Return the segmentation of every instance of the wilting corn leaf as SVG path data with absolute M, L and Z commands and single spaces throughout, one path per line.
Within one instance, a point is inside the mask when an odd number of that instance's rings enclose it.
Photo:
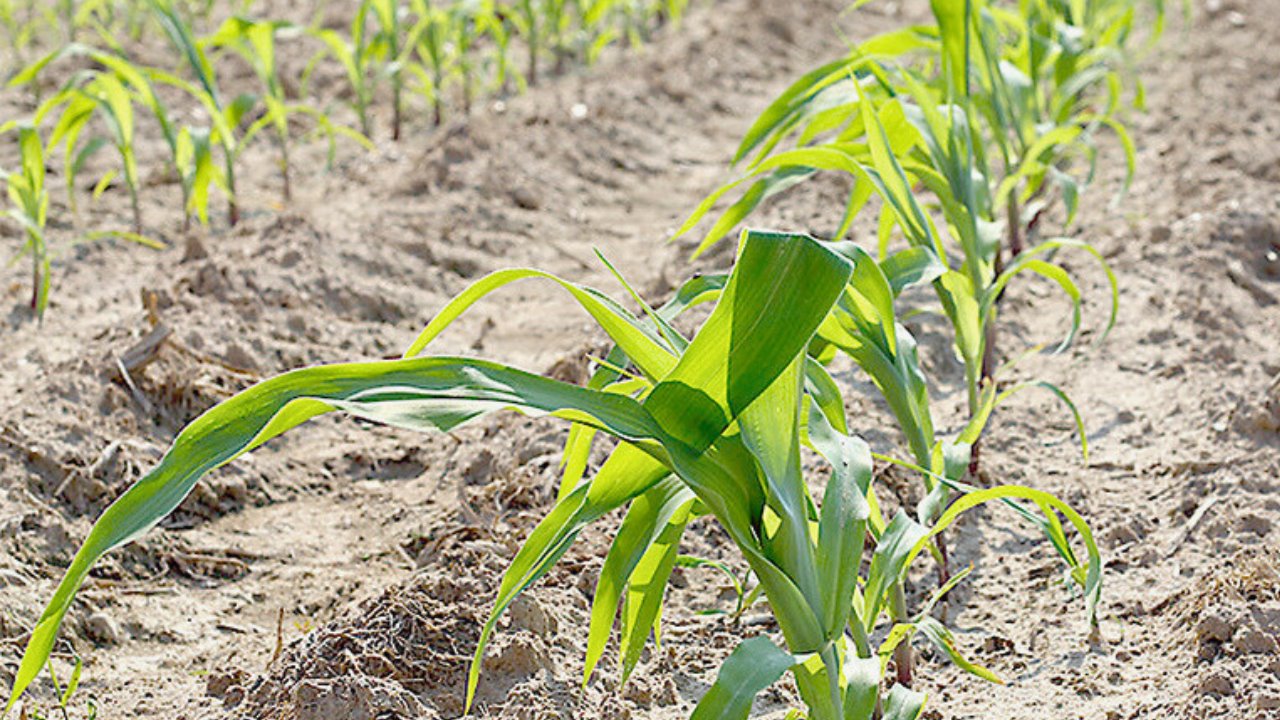
M 1003 684 L 1003 680 L 988 669 L 967 659 L 956 646 L 954 636 L 951 631 L 935 618 L 928 616 L 920 616 L 914 623 L 915 630 L 926 637 L 929 641 L 945 654 L 951 662 L 964 671 L 988 681 L 997 684 Z
M 1002 402 L 1015 393 L 1028 388 L 1038 388 L 1046 390 L 1051 393 L 1062 403 L 1066 406 L 1073 418 L 1080 441 L 1081 450 L 1084 461 L 1087 465 L 1089 457 L 1089 447 L 1085 423 L 1079 410 L 1068 394 L 1055 384 L 1045 381 L 1030 381 L 1032 382 L 1020 383 L 1002 391 L 996 398 L 997 403 Z

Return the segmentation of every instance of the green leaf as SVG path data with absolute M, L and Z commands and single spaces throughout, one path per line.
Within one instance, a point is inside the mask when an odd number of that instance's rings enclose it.
M 839 635 L 848 622 L 861 565 L 867 524 L 872 512 L 865 498 L 870 487 L 872 476 L 872 461 L 869 447 L 861 439 L 837 432 L 816 407 L 809 413 L 808 432 L 814 447 L 832 466 L 832 474 L 825 491 L 819 519 L 818 534 L 820 587 L 825 601 L 825 627 L 830 636 Z
M 951 631 L 935 618 L 928 616 L 920 616 L 914 623 L 916 630 L 922 634 L 934 645 L 946 655 L 951 662 L 964 671 L 975 676 L 996 684 L 1004 684 L 1002 680 L 990 670 L 967 659 L 956 646 L 954 636 Z
M 746 720 L 756 695 L 774 683 L 797 662 L 797 658 L 776 646 L 767 637 L 759 636 L 740 643 L 721 666 L 716 680 L 699 702 L 691 716 L 691 720 Z
M 429 358 L 326 366 L 295 371 L 258 384 L 205 413 L 184 430 L 158 464 L 111 505 L 95 523 L 33 631 L 14 682 L 9 708 L 41 670 L 52 648 L 58 627 L 87 571 L 104 553 L 139 536 L 179 505 L 202 475 L 317 415 L 339 410 L 370 420 L 413 429 L 449 430 L 488 412 L 509 407 L 533 414 L 551 414 L 605 429 L 623 438 L 651 447 L 663 433 L 639 404 L 631 399 L 565 384 L 493 363 L 469 359 Z
M 860 658 L 851 652 L 846 652 L 843 669 L 846 686 L 843 711 L 845 720 L 873 720 L 878 702 L 882 672 L 879 657 Z
M 883 607 L 889 589 L 900 581 L 918 551 L 914 548 L 921 547 L 924 540 L 930 536 L 930 529 L 912 519 L 900 510 L 885 529 L 878 540 L 869 571 L 864 592 L 864 609 L 862 616 L 869 627 L 874 625 Z
M 694 495 L 673 477 L 656 484 L 633 502 L 609 549 L 599 575 L 593 599 L 583 678 L 584 684 L 588 681 L 596 665 L 604 653 L 624 589 L 637 565 L 682 508 L 685 517 Z
M 917 720 L 923 713 L 926 698 L 925 694 L 911 690 L 901 685 L 895 685 L 890 691 L 886 699 L 882 720 Z
M 619 652 L 621 667 L 621 682 L 625 683 L 639 662 L 644 645 L 651 632 L 657 638 L 665 588 L 678 558 L 678 546 L 691 514 L 691 504 L 678 509 L 639 561 L 629 580 L 622 611 Z

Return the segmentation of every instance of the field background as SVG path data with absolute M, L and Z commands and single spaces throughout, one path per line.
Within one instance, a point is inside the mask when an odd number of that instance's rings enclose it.
M 327 174 L 322 143 L 295 149 L 294 202 L 282 208 L 272 148 L 251 149 L 241 175 L 243 223 L 179 235 L 178 187 L 154 169 L 163 150 L 155 133 L 140 136 L 144 214 L 168 251 L 104 243 L 60 248 L 51 307 L 41 327 L 29 319 L 26 265 L 3 268 L 0 296 L 0 632 L 0 681 L 12 677 L 26 629 L 97 512 L 156 460 L 184 422 L 254 379 L 309 363 L 396 356 L 449 296 L 491 269 L 535 266 L 611 291 L 620 289 L 591 252 L 599 249 L 652 301 L 689 275 L 692 241 L 665 242 L 699 199 L 731 176 L 726 161 L 752 119 L 789 82 L 853 41 L 921 16 L 921 3 L 878 2 L 851 14 L 837 0 L 723 0 L 697 9 L 640 51 L 610 51 L 603 62 L 431 130 L 425 110 L 410 114 L 404 140 L 392 144 L 380 114 L 373 154 L 346 147 Z M 983 453 L 989 477 L 1057 492 L 1094 524 L 1107 558 L 1100 637 L 1090 637 L 1081 602 L 1065 591 L 1039 534 L 996 509 L 970 516 L 954 534 L 956 562 L 976 569 L 947 606 L 964 648 L 1008 681 L 1001 688 L 962 675 L 939 658 L 922 658 L 931 719 L 1280 718 L 1280 64 L 1280 4 L 1275 0 L 1210 0 L 1173 26 L 1144 64 L 1149 112 L 1132 119 L 1140 170 L 1128 197 L 1112 202 L 1121 177 L 1102 178 L 1087 194 L 1075 232 L 1099 247 L 1120 275 L 1119 325 L 1100 349 L 1029 361 L 1019 373 L 1058 380 L 1083 409 L 1093 441 L 1090 464 L 1082 464 L 1069 419 L 1048 395 L 1019 394 L 998 412 Z M 505 416 L 436 438 L 324 419 L 210 475 L 166 525 L 106 561 L 82 594 L 63 633 L 87 661 L 80 699 L 94 698 L 101 718 L 277 718 L 299 720 L 458 716 L 467 661 L 506 559 L 553 500 L 562 430 L 552 424 Z M 612 524 L 585 533 L 560 567 L 516 605 L 491 649 L 480 691 L 480 718 L 683 718 L 740 637 L 777 630 L 759 610 L 735 623 L 699 612 L 732 603 L 712 571 L 680 570 L 668 599 L 663 649 L 648 653 L 633 683 L 618 690 L 612 657 L 584 692 L 579 682 L 589 596 Z M 442 339 L 439 349 L 487 355 L 564 378 L 580 378 L 603 338 L 547 287 L 521 284 L 480 307 Z M 839 222 L 846 186 L 831 179 L 806 184 L 757 215 L 756 224 L 827 235 Z M 1001 312 L 1003 347 L 1047 341 L 1060 333 L 1047 285 L 1017 284 Z M 940 319 L 914 318 L 942 422 L 961 417 L 964 381 Z M 116 377 L 116 359 L 160 324 L 172 334 L 129 388 Z M 888 414 L 868 395 L 850 410 L 854 427 L 879 449 L 897 447 Z M 689 531 L 690 552 L 732 561 L 733 547 L 705 518 Z M 127 228 L 127 198 L 109 191 L 93 217 Z M 756 702 L 760 717 L 782 718 L 791 696 L 785 683 Z M 262 17 L 306 17 L 303 3 L 260 3 Z M 912 503 L 910 484 L 884 469 L 885 496 Z M 0 94 L 0 117 L 31 112 L 21 92 Z M 1102 276 L 1080 262 L 1088 299 L 1105 298 Z M 733 257 L 727 244 L 695 266 L 720 269 Z M 154 37 L 138 51 L 160 65 L 168 49 Z M 297 76 L 306 58 L 283 48 L 288 75 Z M 19 226 L 1 220 L 0 239 L 15 245 Z M 318 93 L 335 92 L 340 76 L 318 76 Z M 1097 328 L 1105 309 L 1095 301 L 1085 315 Z M 69 229 L 53 208 L 53 237 Z

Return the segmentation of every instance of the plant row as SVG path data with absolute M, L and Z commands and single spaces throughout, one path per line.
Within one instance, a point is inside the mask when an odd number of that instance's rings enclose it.
M 1111 290 L 1098 341 L 1116 319 L 1115 280 L 1101 255 L 1086 242 L 1064 236 L 1103 154 L 1099 141 L 1114 138 L 1131 174 L 1135 152 L 1122 122 L 1125 109 L 1142 103 L 1135 72 L 1138 22 L 1163 19 L 1163 7 L 1138 0 L 932 0 L 932 22 L 884 33 L 800 78 L 764 111 L 738 149 L 743 176 L 706 199 L 681 232 L 714 215 L 698 251 L 724 239 L 766 200 L 821 173 L 846 175 L 850 191 L 829 238 L 745 229 L 730 272 L 693 275 L 664 305 L 649 307 L 612 266 L 607 267 L 627 293 L 623 299 L 536 270 L 506 270 L 480 280 L 442 308 L 400 360 L 303 368 L 266 381 L 210 410 L 184 430 L 158 465 L 107 509 L 95 524 L 31 636 L 13 691 L 16 700 L 46 664 L 60 624 L 94 562 L 172 512 L 203 474 L 320 414 L 337 412 L 413 430 L 446 431 L 503 408 L 569 422 L 558 501 L 511 560 L 475 652 L 467 693 L 471 706 L 487 645 L 506 607 L 558 562 L 586 526 L 621 509 L 624 516 L 599 572 L 588 631 L 584 683 L 591 678 L 616 633 L 620 674 L 625 682 L 658 632 L 672 568 L 701 562 L 678 552 L 690 521 L 710 514 L 741 553 L 749 574 L 735 579 L 740 609 L 762 601 L 774 615 L 782 643 L 763 635 L 745 640 L 730 655 L 692 713 L 695 719 L 747 718 L 755 695 L 790 672 L 805 708 L 790 715 L 818 720 L 915 719 L 926 704 L 914 667 L 913 643 L 926 643 L 973 675 L 999 683 L 998 675 L 968 658 L 934 608 L 971 572 L 950 567 L 943 532 L 969 509 L 993 502 L 1039 529 L 1063 563 L 1063 584 L 1083 599 L 1088 623 L 1095 631 L 1103 565 L 1090 527 L 1078 512 L 1045 491 L 1020 485 L 979 486 L 978 443 L 999 401 L 1025 387 L 1045 387 L 1067 404 L 1088 457 L 1083 421 L 1066 394 L 1049 382 L 998 384 L 1022 353 L 1002 364 L 995 333 L 1001 298 L 1014 278 L 1036 275 L 1060 287 L 1069 301 L 1068 332 L 1053 350 L 1066 351 L 1082 331 L 1083 291 L 1060 257 L 1072 252 L 1097 261 Z M 433 340 L 476 303 L 515 282 L 551 282 L 614 342 L 583 386 L 565 383 L 488 360 L 427 354 Z M 949 321 L 955 353 L 963 363 L 968 413 L 956 432 L 943 433 L 934 421 L 928 378 L 907 325 L 906 297 L 930 302 Z M 855 431 L 868 420 L 848 417 L 844 389 L 827 368 L 843 355 L 870 378 L 905 440 L 909 458 L 871 447 Z M 919 505 L 891 508 L 876 491 L 875 460 L 906 466 L 923 485 Z M 922 555 L 940 568 L 937 585 L 908 593 L 910 572 Z M 677 319 L 704 302 L 715 307 L 689 336 Z M 598 468 L 587 462 L 602 433 L 620 441 Z M 807 449 L 826 461 L 820 478 L 806 473 L 801 454 Z
M 39 142 L 19 132 L 22 170 L 6 174 L 10 192 L 19 194 L 11 213 L 23 224 L 25 242 L 20 254 L 31 258 L 33 270 L 32 308 L 40 316 L 46 307 L 50 280 L 50 250 L 46 238 L 48 191 L 43 173 L 46 159 L 61 152 L 67 208 L 77 218 L 78 180 L 98 152 L 111 150 L 114 162 L 87 191 L 94 199 L 118 182 L 129 193 L 132 230 L 89 233 L 91 237 L 116 236 L 155 246 L 143 223 L 137 142 L 140 120 L 165 140 L 167 172 L 179 184 L 185 227 L 192 216 L 208 224 L 211 195 L 219 192 L 227 198 L 229 224 L 239 222 L 237 169 L 247 148 L 261 137 L 271 140 L 277 153 L 283 200 L 292 197 L 290 147 L 299 129 L 328 140 L 330 165 L 341 137 L 373 150 L 374 106 L 382 93 L 390 109 L 390 137 L 399 140 L 408 107 L 422 106 L 440 126 L 450 108 L 466 114 L 478 97 L 517 92 L 536 82 L 548 61 L 554 74 L 563 74 L 572 63 L 593 63 L 607 46 L 621 39 L 639 45 L 656 26 L 681 20 L 688 0 L 360 0 L 343 28 L 326 25 L 327 6 L 320 4 L 310 25 L 249 17 L 250 1 L 206 35 L 196 32 L 220 8 L 212 1 L 180 4 L 174 0 L 69 0 L 47 4 L 0 0 L 0 25 L 8 32 L 13 55 L 20 56 L 43 44 L 56 46 L 9 77 L 9 87 L 30 87 L 38 98 L 48 77 L 61 69 L 57 90 L 39 104 L 29 121 L 5 123 L 5 131 L 31 125 Z M 133 60 L 125 47 L 138 45 L 147 32 L 158 32 L 172 51 L 173 67 L 152 67 Z M 318 70 L 340 68 L 347 111 L 312 98 L 310 87 Z M 221 79 L 234 64 L 251 68 L 257 87 L 244 92 Z M 291 85 L 283 60 L 308 55 L 305 65 L 291 69 L 301 80 Z M 180 122 L 193 106 L 199 121 Z

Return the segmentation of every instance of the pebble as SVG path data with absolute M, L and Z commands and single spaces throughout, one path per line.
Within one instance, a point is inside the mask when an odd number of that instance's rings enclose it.
M 1224 696 L 1232 695 L 1234 687 L 1230 679 L 1226 675 L 1214 673 L 1208 676 L 1199 684 L 1199 692 L 1202 694 L 1214 694 Z
M 1234 632 L 1234 624 L 1219 615 L 1209 615 L 1202 618 L 1196 629 L 1197 638 L 1202 642 L 1208 641 L 1225 642 L 1229 640 Z
M 83 627 L 86 636 L 93 641 L 101 645 L 115 645 L 119 643 L 121 634 L 119 626 L 110 616 L 103 612 L 99 611 L 91 614 L 85 619 Z
M 541 205 L 540 199 L 529 189 L 522 187 L 517 187 L 512 192 L 512 199 L 519 208 L 527 210 L 536 210 L 540 209 Z

